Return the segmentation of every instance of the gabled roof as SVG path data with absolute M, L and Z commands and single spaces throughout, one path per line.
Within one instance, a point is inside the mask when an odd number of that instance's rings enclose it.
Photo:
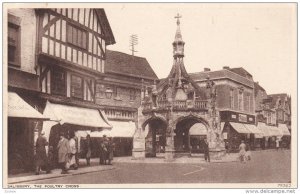
M 107 50 L 106 53 L 106 59 L 105 72 L 118 74 L 130 76 L 143 78 L 148 79 L 158 79 L 158 77 L 157 76 L 148 62 L 146 58 L 134 56 L 124 53 L 116 51 Z
M 105 12 L 103 8 L 99 9 L 95 9 L 96 12 L 98 17 L 98 22 L 99 20 L 102 29 L 104 33 L 106 40 L 106 45 L 111 45 L 116 43 L 115 40 L 114 36 L 113 34 L 109 23 Z
M 241 75 L 241 76 L 246 78 L 249 79 L 249 78 L 252 79 L 252 75 L 247 71 L 245 69 L 241 67 L 237 68 L 229 68 L 228 70 L 233 72 L 239 75 Z

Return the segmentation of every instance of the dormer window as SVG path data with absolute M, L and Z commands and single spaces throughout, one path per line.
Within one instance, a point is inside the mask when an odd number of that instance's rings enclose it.
M 73 25 L 69 23 L 67 23 L 67 33 L 66 31 L 67 37 L 67 42 L 73 45 L 74 46 L 78 47 L 82 49 L 87 49 L 88 47 L 88 34 L 85 30 L 81 29 L 76 26 Z

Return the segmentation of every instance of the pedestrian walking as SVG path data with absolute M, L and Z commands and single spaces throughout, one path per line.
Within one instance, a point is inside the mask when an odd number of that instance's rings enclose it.
M 206 162 L 210 162 L 209 148 L 209 144 L 206 138 L 204 140 L 204 145 L 203 143 L 204 147 L 204 154 L 205 160 Z
M 242 139 L 240 146 L 239 144 L 239 158 L 241 162 L 246 162 L 245 158 L 246 150 L 246 145 Z
M 53 146 L 49 146 L 47 160 L 48 158 L 48 168 L 50 173 L 51 171 L 52 169 L 53 171 L 54 164 L 53 163 L 54 157 L 54 153 Z
M 230 150 L 229 152 L 229 142 L 227 141 L 226 140 L 225 145 L 226 154 L 229 154 Z
M 58 152 L 58 162 L 61 168 L 62 169 L 61 174 L 66 174 L 68 169 L 67 166 L 66 166 L 69 161 L 69 154 L 71 153 L 70 149 L 69 142 L 65 137 L 63 133 L 60 133 L 60 139 L 57 146 Z
M 114 145 L 112 139 L 113 138 L 108 138 L 107 149 L 107 155 L 106 159 L 108 160 L 108 165 L 109 165 L 113 164 L 110 162 L 114 159 L 113 158 Z
M 76 162 L 76 153 L 77 155 L 76 145 L 75 134 L 73 133 L 72 132 L 71 137 L 69 141 L 70 151 L 71 151 L 70 158 L 70 168 L 74 168 L 72 169 L 76 170 L 78 169 L 78 166 Z
M 85 146 L 85 154 L 87 165 L 88 166 L 90 166 L 91 150 L 91 139 L 89 133 L 86 137 Z
M 107 149 L 106 144 L 107 139 L 106 141 L 106 135 L 103 135 L 103 137 L 100 142 L 99 149 L 99 163 L 100 165 L 105 164 L 106 158 Z
M 280 145 L 279 138 L 276 138 L 276 149 L 278 152 Z
M 48 167 L 48 162 L 46 150 L 45 146 L 49 145 L 48 144 L 47 140 L 44 136 L 45 133 L 42 131 L 36 141 L 36 154 L 35 158 L 36 160 L 35 162 L 36 166 L 36 170 L 35 174 L 38 176 L 43 167 L 44 169 L 45 167 L 46 173 L 50 173 L 50 171 Z

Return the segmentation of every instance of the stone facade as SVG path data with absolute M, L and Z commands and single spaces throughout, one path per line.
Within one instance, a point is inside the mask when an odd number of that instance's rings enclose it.
M 224 145 L 221 133 L 219 113 L 216 107 L 216 85 L 214 81 L 207 79 L 205 82 L 205 87 L 202 87 L 195 82 L 186 71 L 183 60 L 184 56 L 184 42 L 181 34 L 179 16 L 176 16 L 177 20 L 177 30 L 175 35 L 175 39 L 173 43 L 173 52 L 174 62 L 171 71 L 166 79 L 162 79 L 159 83 L 150 87 L 142 86 L 142 105 L 139 109 L 138 114 L 138 121 L 136 134 L 134 138 L 133 158 L 143 158 L 147 155 L 145 137 L 151 136 L 151 144 L 152 156 L 156 156 L 157 150 L 162 151 L 166 160 L 170 162 L 178 153 L 191 154 L 189 129 L 196 123 L 201 123 L 206 127 L 207 131 L 206 137 L 209 143 L 209 150 L 213 158 L 219 158 L 224 152 Z M 197 139 L 199 143 L 202 141 L 199 136 Z M 147 127 L 149 132 L 145 132 Z

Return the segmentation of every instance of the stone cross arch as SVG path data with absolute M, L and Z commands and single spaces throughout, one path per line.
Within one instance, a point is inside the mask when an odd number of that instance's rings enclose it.
M 150 123 L 152 121 L 158 120 L 163 122 L 167 128 L 168 124 L 167 120 L 162 116 L 158 115 L 153 115 L 151 116 L 146 119 L 145 119 L 143 123 L 141 123 L 141 129 L 144 130 L 145 130 L 146 125 Z
M 208 131 L 209 131 L 211 127 L 210 128 L 209 122 L 205 119 L 201 117 L 194 115 L 190 114 L 192 115 L 184 116 L 182 116 L 178 118 L 174 121 L 172 125 L 173 125 L 174 129 L 175 129 L 177 124 L 182 121 L 187 120 L 193 120 L 196 121 L 192 124 L 201 123 L 205 126 Z

